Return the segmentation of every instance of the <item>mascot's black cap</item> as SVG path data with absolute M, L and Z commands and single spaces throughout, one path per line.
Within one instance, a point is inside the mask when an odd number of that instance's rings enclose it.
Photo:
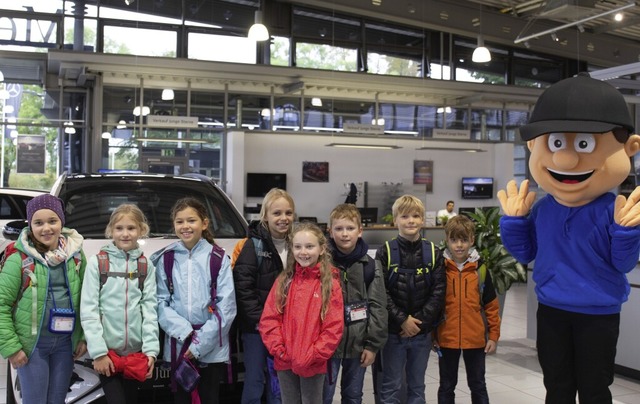
M 588 73 L 581 73 L 576 76 L 562 80 L 554 84 L 545 90 L 537 101 L 528 124 L 520 127 L 520 133 L 523 140 L 527 141 L 547 133 L 559 132 L 604 133 L 620 126 L 628 131 L 628 135 L 634 132 L 633 123 L 624 97 L 617 89 L 605 82 L 591 78 Z

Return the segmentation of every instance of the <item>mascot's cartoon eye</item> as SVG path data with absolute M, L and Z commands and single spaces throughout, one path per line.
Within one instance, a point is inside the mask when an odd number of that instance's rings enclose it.
M 574 147 L 577 153 L 590 153 L 594 150 L 596 145 L 596 141 L 593 134 L 587 133 L 577 133 L 574 142 Z
M 551 133 L 548 138 L 548 146 L 551 152 L 556 152 L 564 149 L 567 147 L 566 142 L 566 138 L 564 133 Z

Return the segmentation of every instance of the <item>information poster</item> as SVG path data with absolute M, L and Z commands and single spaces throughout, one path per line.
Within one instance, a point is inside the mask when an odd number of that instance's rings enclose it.
M 18 135 L 17 140 L 17 150 L 16 154 L 17 162 L 17 173 L 44 174 L 45 172 L 45 135 Z
M 433 161 L 418 160 L 414 160 L 414 184 L 425 184 L 425 192 L 433 192 Z

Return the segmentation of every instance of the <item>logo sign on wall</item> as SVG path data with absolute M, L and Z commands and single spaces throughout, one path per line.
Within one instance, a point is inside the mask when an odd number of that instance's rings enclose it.
M 17 160 L 17 173 L 45 174 L 45 135 L 18 135 L 17 140 L 17 150 L 16 154 Z

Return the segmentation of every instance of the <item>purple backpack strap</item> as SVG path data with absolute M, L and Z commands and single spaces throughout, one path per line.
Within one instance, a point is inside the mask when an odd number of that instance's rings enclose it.
M 164 270 L 167 280 L 167 284 L 170 294 L 173 294 L 173 287 L 172 272 L 174 261 L 174 254 L 175 254 L 174 250 L 169 250 L 164 252 L 163 257 L 163 264 Z

